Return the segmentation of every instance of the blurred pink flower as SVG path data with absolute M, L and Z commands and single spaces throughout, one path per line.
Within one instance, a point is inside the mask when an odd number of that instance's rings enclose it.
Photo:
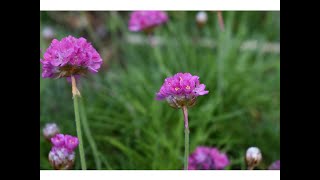
M 191 170 L 221 170 L 223 169 L 230 164 L 229 160 L 226 154 L 224 153 L 219 152 L 218 148 L 210 147 L 200 146 L 196 148 L 196 149 L 189 157 L 189 165 L 188 169 Z
M 138 31 L 142 31 L 149 32 L 155 27 L 168 21 L 168 17 L 166 13 L 167 12 L 159 11 L 135 11 L 131 13 L 129 23 L 129 27 L 128 27 L 130 31 L 134 31 L 134 32 Z

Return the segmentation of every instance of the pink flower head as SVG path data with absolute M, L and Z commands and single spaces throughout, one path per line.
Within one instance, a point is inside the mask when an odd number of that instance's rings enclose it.
M 268 169 L 271 170 L 280 170 L 280 160 L 276 160 L 278 161 L 273 162 L 269 167 Z
M 63 147 L 69 150 L 70 151 L 72 151 L 78 146 L 79 142 L 78 138 L 70 135 L 56 134 L 52 139 L 51 137 L 51 141 L 54 147 Z
M 69 169 L 73 166 L 75 158 L 75 154 L 74 149 L 78 146 L 79 142 L 77 137 L 75 137 L 68 135 L 58 134 L 52 138 L 51 139 L 53 146 L 49 154 L 49 159 L 50 163 L 54 168 L 55 169 Z
M 129 30 L 134 32 L 139 31 L 152 32 L 153 28 L 161 24 L 165 23 L 168 19 L 168 17 L 166 13 L 162 11 L 135 11 L 131 13 L 129 23 Z
M 199 78 L 198 76 L 194 76 L 189 73 L 178 73 L 173 76 L 165 79 L 164 83 L 160 89 L 160 91 L 156 94 L 156 98 L 157 100 L 161 100 L 166 99 L 170 106 L 174 107 L 175 108 L 181 108 L 182 106 L 186 106 L 190 107 L 194 105 L 197 97 L 198 96 L 204 95 L 209 93 L 209 91 L 205 90 L 205 86 L 204 84 L 200 84 Z
M 51 138 L 51 142 L 53 145 L 53 146 L 57 147 L 61 147 L 65 146 L 65 136 L 62 134 L 56 134 L 55 136 Z
M 62 170 L 71 169 L 74 164 L 75 158 L 75 152 L 72 151 L 72 152 L 67 149 L 68 148 L 62 147 L 56 147 L 54 146 L 49 153 L 48 158 L 50 163 L 53 167 L 54 169 L 58 170 Z
M 71 136 L 69 135 L 65 135 L 65 147 L 70 151 L 72 151 L 78 146 L 79 142 L 78 138 L 76 137 Z
M 99 54 L 93 47 L 85 38 L 77 38 L 70 36 L 68 36 L 59 41 L 56 39 L 52 40 L 51 44 L 44 54 L 43 59 L 39 60 L 42 64 L 42 70 L 43 68 L 42 77 L 45 78 L 52 78 L 69 77 L 79 75 L 84 75 L 88 72 L 96 73 L 101 66 L 102 60 Z
M 226 154 L 224 153 L 220 153 L 218 149 L 217 148 L 213 148 L 201 146 L 200 146 L 196 148 L 196 149 L 189 157 L 189 165 L 188 169 L 191 170 L 221 170 L 223 169 L 230 164 L 229 160 Z

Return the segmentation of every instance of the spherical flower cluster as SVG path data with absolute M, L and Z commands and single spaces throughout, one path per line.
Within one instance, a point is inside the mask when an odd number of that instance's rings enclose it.
M 135 31 L 133 32 L 139 31 L 143 31 L 149 33 L 150 33 L 153 31 L 154 27 L 159 26 L 159 25 L 164 23 L 167 22 L 168 18 L 167 14 L 165 12 L 161 11 L 135 11 L 131 13 L 129 23 L 129 27 L 128 27 L 130 31 Z
M 50 139 L 53 146 L 48 156 L 50 164 L 52 165 L 54 169 L 59 170 L 71 169 L 74 163 L 75 159 L 75 154 L 74 149 L 78 146 L 79 142 L 78 138 L 69 135 L 57 134 L 57 135 Z
M 175 108 L 180 108 L 184 106 L 190 107 L 194 105 L 197 97 L 198 96 L 204 95 L 209 93 L 209 91 L 205 90 L 205 86 L 204 84 L 200 84 L 198 76 L 194 76 L 189 73 L 178 73 L 173 76 L 165 79 L 165 81 L 160 90 L 156 95 L 156 100 L 161 100 L 166 99 L 170 106 L 174 107 Z
M 247 166 L 250 168 L 248 169 L 252 169 L 259 164 L 262 159 L 262 155 L 260 149 L 256 147 L 251 147 L 247 149 L 246 156 L 246 160 Z
M 82 37 L 78 39 L 72 36 L 68 36 L 59 41 L 55 38 L 51 43 L 51 44 L 44 54 L 43 59 L 40 60 L 43 66 L 42 67 L 43 70 L 42 75 L 43 78 L 52 78 L 69 77 L 79 75 L 84 75 L 89 72 L 96 73 L 101 66 L 102 60 L 99 54 L 93 47 L 86 39 Z
M 273 162 L 269 167 L 268 169 L 271 170 L 280 170 L 280 160 L 276 160 L 278 161 Z
M 189 165 L 188 169 L 191 170 L 221 170 L 228 166 L 230 162 L 226 154 L 224 153 L 218 152 L 220 151 L 216 148 L 215 148 L 200 146 L 196 148 L 196 149 L 189 157 Z
M 49 141 L 50 141 L 52 137 L 53 137 L 60 132 L 59 127 L 58 128 L 57 124 L 53 123 L 47 123 L 43 129 L 43 134 L 45 139 Z

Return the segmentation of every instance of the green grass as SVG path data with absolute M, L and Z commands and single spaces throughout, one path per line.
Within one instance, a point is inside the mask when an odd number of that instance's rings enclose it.
M 280 12 L 223 12 L 226 32 L 221 32 L 218 26 L 216 14 L 210 12 L 208 25 L 204 29 L 200 30 L 195 26 L 194 19 L 195 12 L 169 12 L 170 20 L 165 26 L 157 28 L 156 35 L 171 40 L 164 45 L 153 48 L 145 44 L 139 45 L 127 43 L 124 37 L 133 33 L 127 31 L 128 12 L 99 12 L 105 15 L 105 24 L 108 29 L 108 35 L 107 42 L 99 41 L 107 45 L 101 46 L 95 46 L 99 38 L 92 39 L 95 33 L 87 34 L 91 31 L 86 28 L 82 31 L 72 29 L 57 23 L 43 11 L 40 20 L 41 26 L 48 24 L 55 27 L 58 39 L 67 35 L 83 36 L 92 42 L 99 52 L 112 50 L 113 54 L 110 59 L 106 59 L 103 67 L 97 75 L 89 75 L 81 80 L 80 89 L 83 98 L 88 124 L 97 147 L 101 169 L 183 169 L 184 141 L 184 128 L 182 111 L 171 108 L 167 103 L 155 100 L 155 94 L 160 88 L 165 78 L 179 72 L 189 72 L 200 77 L 200 82 L 206 84 L 209 91 L 208 95 L 198 97 L 197 105 L 189 109 L 190 143 L 190 153 L 198 146 L 214 146 L 227 153 L 232 164 L 226 169 L 244 169 L 245 165 L 243 160 L 246 149 L 250 146 L 257 146 L 262 150 L 263 160 L 258 169 L 265 169 L 275 160 L 280 159 L 280 53 L 264 53 L 258 50 L 252 51 L 243 51 L 239 49 L 241 43 L 247 40 L 257 40 L 259 45 L 269 42 L 280 42 Z M 40 134 L 46 122 L 56 122 L 64 133 L 76 135 L 72 97 L 71 86 L 65 79 L 44 79 L 40 78 L 40 125 Z M 40 135 L 40 169 L 52 169 L 47 159 L 50 148 L 50 144 Z M 87 165 L 88 169 L 97 169 L 97 164 L 86 136 L 84 136 Z M 192 41 L 199 37 L 204 38 L 215 42 L 217 46 L 213 48 L 205 48 Z M 40 37 L 40 47 L 45 50 L 49 43 Z M 79 157 L 77 157 L 75 169 L 80 169 Z

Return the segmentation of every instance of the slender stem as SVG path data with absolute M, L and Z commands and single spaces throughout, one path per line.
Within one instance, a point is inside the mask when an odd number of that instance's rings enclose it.
M 184 121 L 185 133 L 185 146 L 184 163 L 184 170 L 188 170 L 188 164 L 189 148 L 189 135 L 188 118 L 188 114 L 187 107 L 185 106 L 182 107 L 184 117 Z
M 217 12 L 218 20 L 221 31 L 224 31 L 225 27 L 224 29 L 224 22 L 222 14 L 222 12 L 220 11 Z
M 88 122 L 84 105 L 83 100 L 81 97 L 80 102 L 80 107 L 81 121 L 83 126 L 84 132 L 85 135 L 91 147 L 94 158 L 94 159 L 96 166 L 97 170 L 100 170 L 101 168 L 101 162 L 99 156 L 99 152 L 97 148 L 97 146 L 92 135 L 89 127 Z
M 80 116 L 79 111 L 79 105 L 78 103 L 79 99 L 77 98 L 81 98 L 80 93 L 76 86 L 76 81 L 74 77 L 75 76 L 71 76 L 72 84 L 72 91 L 74 104 L 75 118 L 77 134 L 79 141 L 79 149 L 80 159 L 82 170 L 86 170 L 86 165 L 84 152 L 83 143 L 81 128 Z

